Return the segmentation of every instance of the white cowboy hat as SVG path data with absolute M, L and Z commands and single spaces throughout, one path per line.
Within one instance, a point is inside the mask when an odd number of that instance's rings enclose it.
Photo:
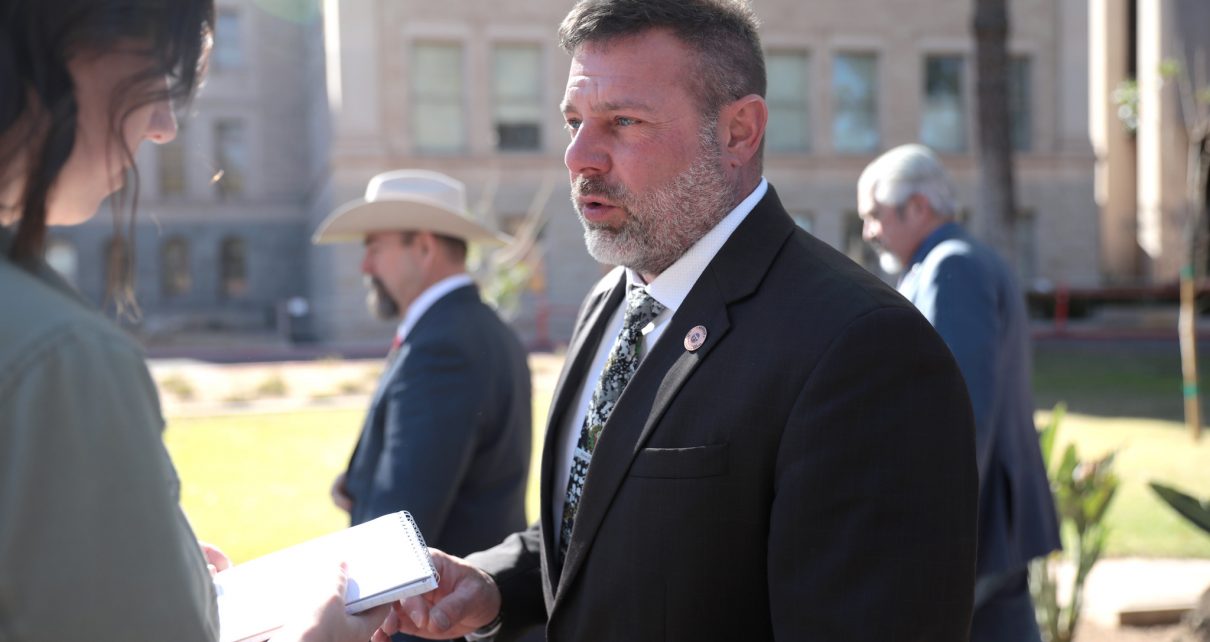
M 318 227 L 313 237 L 313 243 L 362 242 L 368 233 L 381 230 L 426 231 L 486 245 L 505 245 L 512 239 L 467 215 L 465 189 L 462 183 L 443 174 L 424 170 L 395 170 L 376 175 L 369 181 L 364 198 L 344 204 L 329 215 Z

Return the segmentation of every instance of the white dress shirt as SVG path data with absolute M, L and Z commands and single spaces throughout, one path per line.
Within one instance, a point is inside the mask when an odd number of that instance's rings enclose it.
M 400 344 L 406 339 L 406 335 L 412 330 L 423 315 L 439 300 L 456 289 L 473 284 L 473 280 L 467 273 L 460 273 L 438 281 L 421 293 L 408 307 L 403 318 L 397 328 L 396 338 Z
M 649 295 L 667 308 L 644 328 L 640 354 L 645 357 L 663 332 L 671 319 L 707 266 L 736 229 L 767 192 L 768 182 L 763 177 L 754 191 L 738 205 L 712 229 L 692 246 L 674 263 L 651 282 L 645 285 L 640 275 L 630 269 L 626 270 L 627 287 L 634 286 L 644 287 Z M 580 388 L 575 412 L 562 424 L 557 441 L 558 463 L 555 469 L 557 476 L 552 489 L 551 508 L 556 526 L 561 523 L 573 455 L 585 418 L 590 400 L 613 344 L 622 328 L 626 297 L 612 314 L 596 350 L 596 354 Z M 553 533 L 556 549 L 559 545 L 559 529 L 555 528 Z

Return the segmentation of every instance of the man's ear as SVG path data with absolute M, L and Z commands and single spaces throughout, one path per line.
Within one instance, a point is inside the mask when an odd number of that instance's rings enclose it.
M 722 109 L 719 116 L 720 144 L 724 165 L 729 168 L 736 168 L 747 164 L 759 151 L 765 134 L 768 117 L 768 109 L 764 99 L 757 95 L 751 94 L 734 101 Z
M 917 193 L 911 195 L 904 208 L 906 215 L 915 222 L 922 223 L 929 223 L 933 219 L 933 215 L 931 205 L 926 197 L 921 194 Z
M 430 261 L 435 255 L 437 248 L 437 240 L 431 232 L 425 231 L 419 231 L 415 233 L 414 241 L 418 253 L 422 261 Z

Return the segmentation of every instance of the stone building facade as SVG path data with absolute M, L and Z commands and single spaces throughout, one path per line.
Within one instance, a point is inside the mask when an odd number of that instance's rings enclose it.
M 309 328 L 321 341 L 340 343 L 381 339 L 391 330 L 366 314 L 357 245 L 311 247 L 309 235 L 332 208 L 361 195 L 370 176 L 390 168 L 429 168 L 465 181 L 474 213 L 509 231 L 536 213 L 546 226 L 526 261 L 533 272 L 512 318 L 531 346 L 555 346 L 567 340 L 579 299 L 604 270 L 584 250 L 580 225 L 570 204 L 562 155 L 566 139 L 558 109 L 570 60 L 555 42 L 555 28 L 571 4 L 565 0 L 499 0 L 493 3 L 404 0 L 331 0 L 298 2 L 293 15 L 275 15 L 250 0 L 222 0 L 215 67 L 176 144 L 142 150 L 143 197 L 138 234 L 139 292 L 147 329 L 195 326 L 281 328 L 283 302 L 299 296 L 308 300 Z M 938 149 L 954 176 L 964 212 L 975 219 L 976 163 L 974 45 L 970 32 L 971 0 L 757 0 L 769 62 L 771 119 L 765 173 L 801 226 L 859 260 L 868 261 L 855 211 L 855 183 L 862 168 L 880 152 L 902 143 L 922 140 Z M 1116 219 L 1098 204 L 1098 166 L 1090 121 L 1104 89 L 1091 79 L 1101 41 L 1095 30 L 1102 6 L 1126 0 L 1016 0 L 1011 3 L 1012 102 L 1020 216 L 1017 264 L 1029 287 L 1095 287 L 1117 280 L 1121 241 L 1105 228 Z M 102 299 L 105 247 L 113 229 L 105 215 L 56 237 L 74 246 L 77 283 L 92 299 Z M 1128 269 L 1121 278 L 1144 278 Z
M 326 106 L 312 97 L 311 87 L 322 79 L 298 63 L 308 55 L 323 55 L 315 44 L 322 29 L 317 7 L 270 14 L 244 0 L 218 0 L 218 35 L 204 88 L 190 106 L 179 105 L 181 128 L 175 141 L 164 146 L 145 143 L 137 156 L 140 198 L 133 233 L 136 293 L 143 314 L 134 327 L 149 339 L 187 331 L 267 332 L 279 326 L 280 307 L 287 299 L 310 294 L 307 277 L 309 228 L 304 205 L 319 179 L 313 160 L 316 148 L 308 138 L 315 112 Z M 114 267 L 113 256 L 122 251 L 111 212 L 103 211 L 83 226 L 52 229 L 47 257 L 91 300 L 102 306 L 107 303 L 107 274 Z
M 1204 94 L 1210 87 L 1210 4 L 1200 0 L 1090 0 L 1090 87 L 1095 100 L 1090 103 L 1090 134 L 1096 154 L 1096 198 L 1101 214 L 1104 281 L 1107 285 L 1170 284 L 1176 281 L 1186 254 L 1187 222 L 1194 208 L 1210 203 L 1205 176 L 1194 178 L 1196 196 L 1190 199 L 1188 158 L 1190 138 L 1187 117 L 1201 118 L 1203 127 L 1210 126 L 1207 120 L 1210 109 Z M 1204 254 L 1197 259 L 1197 273 L 1204 275 L 1208 265 Z M 1203 153 L 1210 154 L 1210 148 L 1202 138 Z M 1183 101 L 1181 84 L 1188 82 Z

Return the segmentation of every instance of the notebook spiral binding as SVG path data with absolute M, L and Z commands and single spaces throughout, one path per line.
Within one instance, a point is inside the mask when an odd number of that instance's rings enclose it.
M 399 511 L 400 519 L 406 521 L 412 532 L 416 535 L 416 539 L 412 542 L 414 547 L 418 543 L 420 549 L 415 552 L 424 559 L 431 574 L 437 577 L 439 583 L 440 579 L 434 566 L 423 535 L 409 512 L 405 511 Z

